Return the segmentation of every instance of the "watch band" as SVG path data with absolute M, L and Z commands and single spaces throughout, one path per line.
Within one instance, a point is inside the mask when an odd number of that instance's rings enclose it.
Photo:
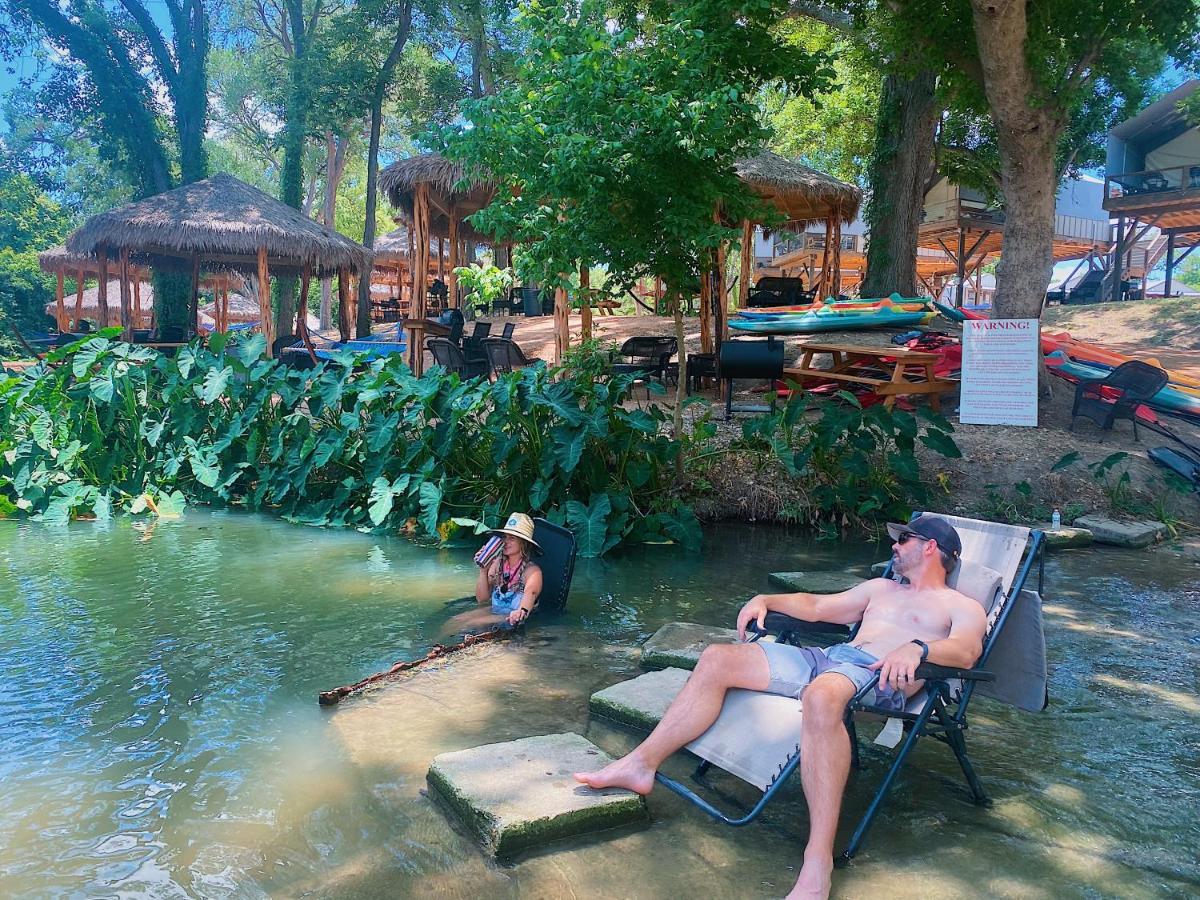
M 921 649 L 921 655 L 920 662 L 926 662 L 929 652 L 929 647 L 927 643 L 918 639 L 914 639 L 910 642 L 918 645 Z

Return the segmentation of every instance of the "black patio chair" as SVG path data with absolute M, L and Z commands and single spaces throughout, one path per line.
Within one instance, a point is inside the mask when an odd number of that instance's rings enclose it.
M 1148 400 L 1165 387 L 1169 379 L 1167 371 L 1138 360 L 1131 360 L 1120 365 L 1103 379 L 1082 380 L 1077 386 L 1069 430 L 1073 430 L 1075 418 L 1081 416 L 1088 418 L 1105 430 L 1111 430 L 1116 419 L 1129 419 L 1133 425 L 1134 440 L 1138 440 L 1136 412 L 1137 406 Z M 1106 399 L 1105 389 L 1121 392 L 1115 400 Z
M 515 323 L 508 322 L 503 325 L 501 336 L 504 339 L 512 339 L 516 327 Z
M 510 339 L 500 338 L 487 338 L 482 342 L 486 352 L 490 373 L 494 376 L 510 373 L 516 370 L 541 363 L 541 360 L 528 358 L 517 344 Z
M 481 374 L 485 374 L 488 370 L 487 354 L 482 342 L 490 336 L 491 323 L 485 322 L 476 322 L 471 334 L 463 337 L 462 344 L 463 353 L 469 365 L 479 368 Z
M 670 358 L 677 352 L 677 340 L 673 337 L 638 336 L 627 339 L 617 352 L 617 356 L 623 358 L 623 362 L 614 362 L 612 369 L 613 374 L 635 374 L 640 378 L 657 377 L 659 381 L 664 383 Z
M 486 360 L 473 360 L 466 355 L 462 349 L 447 338 L 435 337 L 427 340 L 426 346 L 433 355 L 435 363 L 465 379 L 483 376 L 487 374 L 488 369 Z

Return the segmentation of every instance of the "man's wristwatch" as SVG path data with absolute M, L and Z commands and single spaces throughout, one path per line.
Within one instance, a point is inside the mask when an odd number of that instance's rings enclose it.
M 925 662 L 929 653 L 929 647 L 927 643 L 918 639 L 914 639 L 910 642 L 918 645 L 921 649 L 921 654 L 920 661 Z

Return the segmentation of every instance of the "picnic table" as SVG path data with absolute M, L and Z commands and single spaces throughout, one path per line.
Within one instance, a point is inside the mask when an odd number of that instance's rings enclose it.
M 784 369 L 784 376 L 793 380 L 802 388 L 806 380 L 841 382 L 851 385 L 865 385 L 884 398 L 885 408 L 892 409 L 898 396 L 927 394 L 933 409 L 940 412 L 940 395 L 957 386 L 953 381 L 937 378 L 933 369 L 940 359 L 937 354 L 903 348 L 804 342 L 801 346 L 802 353 L 799 366 Z M 814 355 L 831 355 L 832 365 L 827 369 L 813 367 Z M 873 373 L 883 372 L 883 377 Z

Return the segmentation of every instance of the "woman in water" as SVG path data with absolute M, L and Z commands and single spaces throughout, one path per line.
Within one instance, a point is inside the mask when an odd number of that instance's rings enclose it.
M 534 539 L 534 523 L 528 515 L 514 512 L 508 518 L 504 526 L 491 533 L 503 539 L 502 549 L 494 557 L 481 565 L 475 591 L 476 600 L 481 604 L 490 603 L 491 616 L 503 616 L 509 625 L 522 624 L 535 609 L 542 589 L 542 573 L 540 567 L 532 561 L 532 554 L 541 554 L 541 549 Z

